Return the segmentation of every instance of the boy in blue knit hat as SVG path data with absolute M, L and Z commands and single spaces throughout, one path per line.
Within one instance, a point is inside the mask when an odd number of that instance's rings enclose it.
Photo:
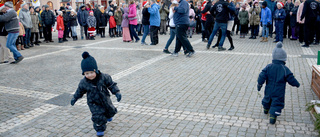
M 120 89 L 117 87 L 117 83 L 113 82 L 113 81 L 110 75 L 102 73 L 98 70 L 98 67 L 95 59 L 91 56 L 90 56 L 88 52 L 84 52 L 82 55 L 83 59 L 81 63 L 82 75 L 86 76 L 80 81 L 80 82 L 76 91 L 71 101 L 72 107 L 76 102 L 79 99 L 85 94 L 87 94 L 87 103 L 92 114 L 91 120 L 93 121 L 93 126 L 97 133 L 97 137 L 102 137 L 106 128 L 106 123 L 112 121 L 112 117 L 117 113 L 117 110 L 112 103 L 109 91 L 117 97 L 118 103 L 121 99 Z
M 262 87 L 262 85 L 266 82 L 265 92 L 264 93 L 265 95 L 262 101 L 262 104 L 264 109 L 264 113 L 266 114 L 270 113 L 270 124 L 275 124 L 277 116 L 281 116 L 281 111 L 284 107 L 285 101 L 285 94 L 286 82 L 287 82 L 292 86 L 299 87 L 300 85 L 298 81 L 295 78 L 293 74 L 289 69 L 289 68 L 285 66 L 285 63 L 287 59 L 287 55 L 286 53 L 282 48 L 282 43 L 278 42 L 272 53 L 272 57 L 273 57 L 272 63 L 267 65 L 262 71 L 259 75 L 257 89 L 258 87 L 258 91 L 260 91 Z

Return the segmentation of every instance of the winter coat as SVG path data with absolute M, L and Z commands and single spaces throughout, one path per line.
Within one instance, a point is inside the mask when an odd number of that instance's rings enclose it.
M 67 28 L 70 18 L 69 20 L 70 17 L 69 13 L 65 12 L 63 12 L 63 18 L 64 24 Z
M 238 17 L 240 9 L 241 8 L 236 8 L 235 12 L 235 16 L 234 20 L 235 22 L 239 22 L 239 18 Z
M 24 36 L 25 34 L 25 29 L 22 23 L 20 21 L 19 24 L 19 36 Z
M 107 26 L 108 18 L 107 13 L 101 13 L 100 15 L 100 19 L 99 28 L 105 28 Z
M 59 15 L 57 18 L 57 22 L 56 29 L 58 30 L 62 30 L 63 32 L 65 28 L 64 24 L 64 20 L 63 17 Z
M 148 12 L 148 8 L 143 8 L 142 13 L 142 24 L 145 25 L 150 25 L 149 18 L 150 20 L 150 13 Z
M 5 23 L 5 28 L 8 33 L 14 33 L 19 31 L 19 22 L 18 20 L 16 11 L 12 9 L 9 9 L 5 14 L 1 15 L 0 16 L 0 22 Z
M 219 0 L 218 2 L 214 4 L 212 8 L 210 9 L 210 13 L 216 18 L 216 22 L 221 23 L 227 23 L 229 19 L 229 13 L 230 13 L 234 14 L 235 10 L 235 7 L 231 6 L 229 6 L 229 3 L 224 0 Z
M 304 8 L 304 2 L 300 4 L 297 12 L 297 22 L 301 21 L 302 22 L 303 25 L 305 21 L 305 19 L 303 19 L 301 20 L 301 15 Z
M 160 25 L 160 11 L 159 13 L 160 6 L 154 3 L 154 5 L 153 3 L 149 9 L 148 7 L 148 11 L 150 14 L 150 19 L 149 17 L 150 26 L 155 26 L 159 27 Z
M 35 11 L 32 15 L 30 12 L 30 16 L 32 21 L 32 27 L 31 32 L 35 33 L 38 32 L 39 32 L 39 27 L 38 29 L 39 25 L 38 27 L 39 23 L 39 18 L 37 13 Z
M 240 21 L 240 25 L 247 25 L 249 22 L 249 16 L 248 11 L 244 10 L 242 10 L 240 11 L 238 16 Z
M 174 12 L 174 17 L 173 17 L 175 25 L 183 24 L 188 25 L 189 25 L 189 5 L 187 1 L 185 0 L 180 0 L 179 5 L 178 7 L 174 7 L 175 13 Z
M 116 25 L 121 25 L 122 21 L 122 14 L 123 16 L 122 11 L 117 11 L 116 10 L 115 15 L 114 17 L 116 21 Z
M 189 18 L 190 18 L 194 19 L 195 17 L 195 13 L 193 9 L 191 7 L 189 10 Z
M 87 23 L 89 27 L 96 27 L 96 18 L 93 16 L 89 16 L 87 19 Z
M 286 17 L 286 14 L 284 9 L 277 9 L 275 12 L 274 16 L 275 22 L 284 22 Z
M 206 17 L 201 19 L 205 21 L 207 21 L 209 23 L 213 23 L 214 22 L 214 18 L 213 18 L 212 14 L 207 14 L 208 10 L 209 12 L 212 6 L 212 2 L 210 1 L 209 3 L 208 1 L 204 7 L 201 12 L 203 17 Z
M 291 13 L 292 11 L 292 15 L 288 14 L 290 15 L 290 26 L 292 27 L 296 26 L 297 20 L 297 13 L 299 6 L 294 6 L 296 7 L 292 8 Z
M 122 22 L 121 27 L 129 27 L 128 13 L 129 9 L 128 8 L 124 8 L 124 12 Z
M 8 34 L 8 33 L 5 28 L 5 23 L 4 22 L 0 22 L 0 36 L 7 36 Z M 0 15 L 3 15 L 5 13 L 0 12 Z
M 207 12 L 203 13 L 202 12 L 204 11 L 205 7 L 201 7 L 201 20 L 203 21 L 207 21 L 207 17 L 205 16 L 207 16 Z M 210 14 L 209 14 L 209 15 L 213 16 Z M 212 18 L 213 18 L 213 17 L 212 16 Z
M 142 10 L 141 9 L 137 9 L 137 24 L 142 24 Z
M 42 12 L 41 15 L 42 20 L 44 27 L 47 26 L 52 26 L 55 22 L 55 17 L 52 11 L 48 10 L 49 11 L 46 10 Z
M 70 14 L 69 18 L 70 26 L 78 26 L 77 17 L 77 15 L 72 15 Z
M 277 6 L 275 5 L 277 4 L 276 1 L 266 0 L 265 1 L 267 2 L 267 6 L 271 11 L 272 17 L 273 17 L 275 10 Z
M 301 19 L 304 19 L 305 17 L 305 23 L 307 24 L 311 24 L 315 22 L 318 14 L 319 14 L 319 3 L 314 0 L 306 0 L 304 3 L 304 8 L 301 15 Z
M 92 114 L 91 120 L 96 124 L 101 125 L 107 123 L 107 119 L 112 117 L 117 113 L 117 109 L 114 107 L 110 98 L 110 95 L 109 90 L 112 94 L 116 94 L 120 91 L 118 87 L 117 88 L 117 83 L 113 81 L 110 75 L 101 73 L 96 75 L 98 77 L 94 80 L 89 80 L 85 78 L 83 78 L 80 82 L 76 91 L 73 96 L 76 100 L 82 98 L 84 94 L 87 94 L 87 104 Z
M 268 25 L 268 23 L 272 24 L 271 21 L 272 23 L 272 19 L 271 10 L 267 7 L 263 9 L 262 7 L 261 13 L 261 17 L 260 22 L 262 22 L 262 25 Z
M 168 8 L 165 3 L 160 7 L 159 13 L 160 11 L 160 19 L 163 20 L 167 20 L 167 19 L 169 12 Z
M 86 10 L 82 10 L 80 9 L 77 14 L 78 20 L 80 26 L 86 26 L 87 25 L 87 21 L 89 14 L 90 13 Z
M 249 21 L 250 25 L 259 25 L 260 23 L 260 16 L 261 8 L 259 7 L 254 7 L 256 8 L 251 7 L 249 11 L 249 12 L 251 15 Z
M 266 104 L 271 103 L 271 106 L 275 106 L 275 110 L 270 110 L 270 114 L 272 114 L 275 112 L 281 112 L 281 109 L 285 108 L 284 107 L 285 100 L 285 96 L 286 82 L 287 82 L 292 86 L 294 86 L 299 87 L 300 85 L 298 81 L 295 78 L 293 74 L 289 69 L 289 68 L 285 66 L 285 62 L 277 60 L 273 60 L 272 63 L 266 66 L 259 75 L 258 82 L 259 85 L 263 85 L 266 81 L 265 91 L 264 92 L 265 95 L 262 101 L 262 102 Z
M 94 10 L 94 16 L 96 19 L 96 23 L 97 25 L 95 26 L 99 27 L 100 24 L 102 20 L 101 21 L 101 17 L 102 11 L 101 13 L 100 9 L 96 8 Z
M 289 16 L 291 11 L 294 7 L 294 4 L 291 2 L 290 4 L 288 3 L 285 4 L 284 9 L 286 13 L 287 16 L 286 17 L 285 21 L 288 22 L 290 21 L 290 16 Z
M 24 25 L 25 29 L 28 29 L 33 27 L 31 18 L 30 13 L 27 9 L 22 8 L 20 11 L 19 16 L 20 22 Z
M 110 16 L 109 21 L 109 28 L 115 28 L 116 27 L 116 23 L 114 17 L 115 16 Z
M 137 14 L 136 5 L 135 4 L 131 4 L 129 7 L 129 11 L 128 16 L 129 20 L 129 24 L 136 25 L 137 25 Z

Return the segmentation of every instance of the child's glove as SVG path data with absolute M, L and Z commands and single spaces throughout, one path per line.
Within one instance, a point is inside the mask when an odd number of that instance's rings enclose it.
M 74 104 L 75 104 L 77 100 L 74 98 L 72 98 L 71 103 L 72 106 L 74 106 Z
M 120 103 L 122 96 L 120 92 L 117 92 L 115 95 L 117 99 L 118 103 L 119 101 Z
M 258 91 L 260 91 L 262 87 L 262 85 L 258 84 L 257 87 Z

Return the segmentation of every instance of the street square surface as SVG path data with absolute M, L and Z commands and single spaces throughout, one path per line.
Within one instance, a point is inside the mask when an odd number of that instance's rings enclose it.
M 112 122 L 108 123 L 105 136 L 118 137 L 130 136 L 155 137 L 161 136 L 165 137 L 170 136 L 247 136 L 318 136 L 318 132 L 314 128 L 313 120 L 306 108 L 306 104 L 312 100 L 318 99 L 311 89 L 311 65 L 316 64 L 316 54 L 320 47 L 313 45 L 309 48 L 302 48 L 298 42 L 285 39 L 283 47 L 288 55 L 287 65 L 301 84 L 300 88 L 292 87 L 287 85 L 286 91 L 285 106 L 275 125 L 269 125 L 269 115 L 264 115 L 261 103 L 264 91 L 263 87 L 259 97 L 256 86 L 258 76 L 262 69 L 273 60 L 271 54 L 275 45 L 270 38 L 268 43 L 260 43 L 260 40 L 239 39 L 238 35 L 233 36 L 235 45 L 235 50 L 218 52 L 217 48 L 206 50 L 206 43 L 201 41 L 201 35 L 194 35 L 190 40 L 196 52 L 191 58 L 185 57 L 181 51 L 178 57 L 174 57 L 162 52 L 170 35 L 159 35 L 159 44 L 155 46 L 143 46 L 139 43 L 124 43 L 121 38 L 97 38 L 92 41 L 86 40 L 70 41 L 61 44 L 57 44 L 57 33 L 53 38 L 55 43 L 42 43 L 41 46 L 21 51 L 25 59 L 17 65 L 5 64 L 0 65 L 0 137 L 43 136 L 55 137 L 64 136 L 94 137 L 96 133 L 92 125 L 91 114 L 87 105 L 85 96 L 72 107 L 69 102 L 77 88 L 79 81 L 83 78 L 80 64 L 82 59 L 81 54 L 87 50 L 97 61 L 99 70 L 112 76 L 113 80 L 117 82 L 122 94 L 122 100 L 118 104 L 114 95 L 110 96 L 119 111 Z M 227 39 L 223 47 L 227 48 L 231 47 Z M 175 40 L 168 49 L 172 52 L 175 44 Z M 148 36 L 146 42 L 151 43 Z

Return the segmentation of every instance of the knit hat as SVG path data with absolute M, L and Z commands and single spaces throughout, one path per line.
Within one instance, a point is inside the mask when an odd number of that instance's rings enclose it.
M 70 6 L 70 3 L 67 3 L 68 6 Z
M 4 5 L 10 8 L 13 8 L 13 4 L 10 0 L 8 3 L 7 1 Z
M 241 7 L 245 9 L 246 9 L 247 5 L 246 7 L 246 4 L 242 4 L 242 6 Z
M 110 16 L 113 16 L 113 13 L 111 11 L 107 14 Z
M 88 13 L 91 15 L 92 14 L 93 16 L 93 11 L 92 10 Z
M 82 55 L 83 59 L 81 63 L 82 75 L 84 75 L 84 72 L 90 71 L 94 71 L 96 72 L 98 71 L 98 67 L 95 59 L 93 58 L 95 57 L 90 56 L 88 52 L 84 51 Z
M 45 8 L 49 8 L 49 5 L 44 5 Z
M 143 7 L 147 5 L 149 3 L 147 1 L 143 1 L 142 7 L 143 5 Z
M 0 11 L 5 7 L 3 3 L 2 5 L 0 2 Z
M 66 7 L 61 6 L 59 10 L 61 11 L 66 9 L 64 8 Z
M 57 14 L 60 15 L 62 14 L 62 11 L 57 11 Z
M 267 2 L 265 1 L 261 4 L 266 7 L 267 7 Z
M 275 60 L 286 61 L 287 59 L 287 55 L 286 51 L 282 49 L 282 42 L 279 42 L 275 45 L 277 46 L 273 49 L 272 56 L 273 60 Z
M 260 2 L 257 0 L 255 0 L 253 3 L 253 4 L 258 3 Z
M 26 3 L 22 4 L 21 4 L 20 8 L 21 6 L 21 8 L 25 6 L 26 5 L 28 4 Z
M 277 2 L 277 5 L 280 5 L 281 8 L 285 6 L 284 5 L 282 2 Z

